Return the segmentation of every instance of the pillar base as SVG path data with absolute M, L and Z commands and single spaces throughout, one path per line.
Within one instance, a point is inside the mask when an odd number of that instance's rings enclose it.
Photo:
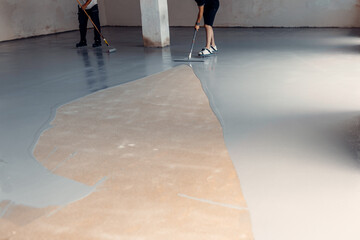
M 170 45 L 170 36 L 168 14 L 168 9 L 167 0 L 140 0 L 141 7 L 142 25 L 143 39 L 145 47 L 165 47 Z

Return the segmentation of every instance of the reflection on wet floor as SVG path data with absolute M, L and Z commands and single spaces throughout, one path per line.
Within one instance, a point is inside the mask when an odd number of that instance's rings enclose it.
M 107 88 L 107 72 L 105 64 L 103 49 L 97 48 L 90 52 L 88 49 L 79 49 L 78 48 L 77 53 L 82 56 L 82 59 L 84 63 L 85 78 L 86 78 L 88 86 L 88 89 L 92 92 L 94 92 Z M 95 59 L 94 59 L 89 56 L 89 53 L 95 55 Z M 94 61 L 96 60 L 95 64 L 94 65 Z

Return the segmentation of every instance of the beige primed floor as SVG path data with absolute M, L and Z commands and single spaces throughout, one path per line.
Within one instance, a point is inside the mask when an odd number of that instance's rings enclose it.
M 91 195 L 67 206 L 62 207 L 56 206 L 45 209 L 35 209 L 19 206 L 13 207 L 0 221 L 0 239 L 77 239 L 151 239 L 155 240 L 214 239 L 253 239 L 249 215 L 236 173 L 224 143 L 221 126 L 210 108 L 208 100 L 191 68 L 184 65 L 162 73 L 93 94 L 59 108 L 56 117 L 52 123 L 52 128 L 43 133 L 35 150 L 34 155 L 43 165 L 56 174 L 90 185 L 103 181 Z M 57 194 L 67 194 L 59 192 L 53 191 Z

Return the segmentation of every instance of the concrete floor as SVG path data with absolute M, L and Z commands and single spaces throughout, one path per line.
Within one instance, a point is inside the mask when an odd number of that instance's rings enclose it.
M 360 219 L 360 184 L 359 163 L 323 132 L 323 126 L 333 126 L 358 113 L 360 108 L 360 83 L 358 79 L 360 72 L 359 31 L 350 29 L 235 29 L 216 29 L 217 42 L 220 52 L 203 63 L 192 63 L 193 69 L 201 81 L 213 108 L 223 126 L 226 143 L 238 174 L 251 215 L 255 239 L 277 240 L 300 239 L 359 239 L 358 223 Z M 77 200 L 92 192 L 96 186 L 87 186 L 48 173 L 32 156 L 32 151 L 42 131 L 48 127 L 57 107 L 98 90 L 135 80 L 179 65 L 171 59 L 186 57 L 193 29 L 177 28 L 171 30 L 172 47 L 163 49 L 142 49 L 141 28 L 105 28 L 104 33 L 118 52 L 110 55 L 90 48 L 86 51 L 73 48 L 79 34 L 74 32 L 10 42 L 0 43 L 1 84 L 0 93 L 0 201 L 10 200 L 14 203 L 40 207 L 51 205 L 63 205 Z M 63 190 L 69 194 L 48 194 L 49 188 Z M 195 49 L 200 48 L 205 35 L 201 33 Z M 1 206 L 0 217 L 5 213 L 11 202 L 5 206 Z

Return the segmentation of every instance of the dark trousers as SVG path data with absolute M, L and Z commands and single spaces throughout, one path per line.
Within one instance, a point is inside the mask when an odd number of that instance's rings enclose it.
M 218 11 L 220 5 L 219 0 L 212 0 L 214 1 L 209 1 L 209 3 L 205 3 L 204 12 L 204 23 L 207 25 L 213 26 L 213 25 L 217 11 Z
M 81 8 L 78 8 L 78 15 L 80 34 L 80 41 L 85 42 L 86 42 L 86 36 L 87 30 L 88 18 L 87 16 Z M 89 15 L 99 30 L 100 32 L 101 30 L 99 16 L 98 4 L 89 9 L 85 11 L 89 14 Z M 94 40 L 97 41 L 101 41 L 100 36 L 101 35 L 97 32 L 95 28 L 94 29 Z

